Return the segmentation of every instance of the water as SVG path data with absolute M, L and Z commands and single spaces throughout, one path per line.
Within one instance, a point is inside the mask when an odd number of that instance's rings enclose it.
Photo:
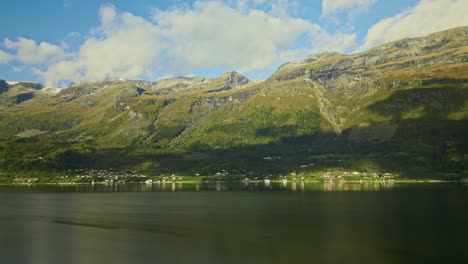
M 468 263 L 468 186 L 457 184 L 346 184 L 341 185 L 321 184 L 256 184 L 176 184 L 156 185 L 134 184 L 125 185 L 41 186 L 0 186 L 0 263 L 204 263 L 445 263 Z

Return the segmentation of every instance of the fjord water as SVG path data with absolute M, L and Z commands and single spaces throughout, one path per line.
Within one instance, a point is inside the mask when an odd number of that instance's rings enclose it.
M 468 186 L 460 184 L 348 184 L 340 185 L 291 183 L 287 185 L 215 184 L 187 184 L 147 185 L 143 184 L 100 186 L 0 186 L 0 263 L 233 263 L 468 263 Z

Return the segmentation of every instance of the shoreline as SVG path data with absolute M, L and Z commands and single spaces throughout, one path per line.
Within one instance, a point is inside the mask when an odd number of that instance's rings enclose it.
M 151 183 L 139 182 L 113 183 L 111 184 L 103 182 L 98 182 L 93 184 L 89 183 L 77 183 L 69 182 L 71 183 L 62 182 L 40 183 L 0 183 L 0 186 L 66 186 L 98 185 L 133 184 L 149 185 L 166 184 L 192 184 L 215 183 L 266 183 L 262 180 L 255 181 L 191 181 L 176 181 L 156 182 Z M 365 184 L 372 183 L 377 184 L 410 183 L 463 183 L 463 181 L 445 180 L 401 180 L 379 181 L 323 181 L 317 180 L 295 181 L 291 181 L 287 180 L 286 184 L 293 183 L 303 183 L 308 184 L 310 183 L 315 184 L 319 183 L 328 184 L 358 184 Z M 271 180 L 271 183 L 284 184 L 284 182 L 282 181 Z

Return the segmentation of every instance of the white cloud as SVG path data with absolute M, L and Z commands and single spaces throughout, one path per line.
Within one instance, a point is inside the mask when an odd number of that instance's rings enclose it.
M 41 75 L 46 81 L 49 86 L 65 80 L 84 81 L 92 81 L 101 80 L 107 78 L 136 78 L 144 75 L 150 77 L 152 70 L 156 64 L 160 53 L 166 45 L 160 41 L 161 37 L 156 26 L 152 23 L 129 13 L 118 13 L 114 6 L 103 6 L 100 11 L 101 26 L 95 30 L 95 35 L 88 38 L 80 48 L 78 52 L 73 55 L 71 59 L 61 61 L 50 65 Z
M 59 46 L 43 42 L 38 45 L 34 40 L 24 38 L 20 38 L 16 41 L 12 41 L 8 39 L 5 39 L 4 42 L 5 47 L 16 52 L 12 57 L 16 60 L 26 64 L 37 64 L 60 60 L 65 57 L 65 53 L 63 49 Z
M 265 0 L 228 0 L 227 3 L 228 3 L 232 6 L 237 8 L 238 9 L 243 11 L 252 8 L 254 8 L 263 4 L 267 1 Z
M 156 12 L 154 20 L 165 37 L 171 44 L 171 48 L 167 52 L 168 56 L 176 59 L 167 61 L 172 70 L 180 70 L 188 72 L 201 68 L 223 67 L 245 71 L 258 71 L 285 61 L 303 58 L 311 53 L 326 50 L 333 50 L 344 51 L 354 44 L 354 35 L 331 35 L 326 32 L 318 25 L 306 20 L 292 17 L 285 13 L 278 12 L 276 3 L 271 6 L 271 13 L 257 9 L 251 9 L 246 12 L 242 12 L 220 2 L 213 1 L 211 2 L 195 2 L 193 9 L 162 11 Z M 324 40 L 333 40 L 328 42 Z
M 238 1 L 243 7 L 219 1 L 197 1 L 191 6 L 186 5 L 182 7 L 156 11 L 152 21 L 127 13 L 118 11 L 114 6 L 106 5 L 100 9 L 100 26 L 92 30 L 78 50 L 65 54 L 61 60 L 50 63 L 34 72 L 43 78 L 49 86 L 69 80 L 78 81 L 93 81 L 108 78 L 122 78 L 129 79 L 169 75 L 184 75 L 205 69 L 220 68 L 254 73 L 277 66 L 287 61 L 302 59 L 312 53 L 327 51 L 346 51 L 355 45 L 355 34 L 329 34 L 318 25 L 307 20 L 293 17 L 288 10 L 288 1 L 281 0 L 271 3 L 262 0 Z M 44 47 L 51 47 L 42 42 L 39 46 L 28 44 L 50 56 L 19 56 L 22 49 L 18 48 L 18 56 L 24 62 L 37 62 L 49 57 L 53 54 L 60 54 L 58 45 L 53 49 L 57 52 L 46 53 Z M 255 8 L 256 5 L 263 5 L 263 9 Z M 13 41 L 6 46 L 13 47 Z
M 12 56 L 9 54 L 1 50 L 0 51 L 0 64 L 4 64 L 9 62 L 10 61 Z
M 108 25 L 116 19 L 117 15 L 117 11 L 115 7 L 111 5 L 108 4 L 101 7 L 99 14 L 100 14 L 101 22 L 104 26 Z
M 367 11 L 369 7 L 377 2 L 377 0 L 322 0 L 322 16 L 327 16 L 341 11 L 354 12 L 360 12 Z
M 373 26 L 369 29 L 363 45 L 360 50 L 368 49 L 387 42 L 404 38 L 424 36 L 434 32 L 440 31 L 459 26 L 468 26 L 468 17 L 467 13 L 468 7 L 468 1 L 464 0 L 421 0 L 416 6 L 392 17 L 384 19 Z

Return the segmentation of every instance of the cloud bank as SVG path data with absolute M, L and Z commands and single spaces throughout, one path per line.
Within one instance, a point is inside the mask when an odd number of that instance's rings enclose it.
M 464 0 L 421 0 L 416 6 L 392 17 L 382 20 L 370 28 L 364 42 L 360 50 L 365 50 L 387 42 L 397 40 L 403 38 L 424 36 L 434 32 L 440 31 L 455 27 L 468 25 L 468 17 L 467 13 L 468 7 L 468 1 Z
M 204 67 L 212 68 L 221 66 L 242 71 L 257 71 L 282 62 L 302 58 L 312 52 L 318 52 L 329 49 L 343 51 L 351 47 L 354 43 L 355 35 L 338 34 L 330 35 L 318 25 L 303 19 L 294 18 L 286 14 L 273 14 L 274 8 L 270 12 L 254 9 L 242 12 L 220 2 L 197 2 L 192 9 L 167 11 L 159 11 L 155 13 L 154 20 L 165 39 L 171 45 L 166 54 L 170 58 L 176 58 L 176 60 L 165 60 L 176 62 L 169 65 L 174 72 L 178 69 L 188 72 Z
M 24 38 L 20 38 L 16 41 L 12 41 L 8 39 L 5 39 L 4 44 L 6 48 L 14 51 L 15 53 L 12 57 L 18 61 L 25 64 L 35 64 L 46 63 L 63 59 L 65 57 L 65 53 L 63 49 L 56 45 L 50 44 L 46 42 L 42 42 L 38 44 L 33 40 Z
M 155 10 L 150 18 L 145 18 L 126 12 L 119 11 L 114 5 L 102 5 L 99 11 L 99 25 L 89 30 L 89 34 L 75 38 L 73 33 L 58 45 L 21 38 L 14 40 L 7 39 L 3 41 L 4 50 L 0 50 L 0 64 L 10 63 L 20 71 L 31 71 L 49 86 L 61 85 L 69 81 L 81 82 L 108 79 L 154 79 L 165 76 L 190 75 L 194 73 L 212 70 L 238 70 L 248 74 L 258 75 L 270 71 L 285 62 L 301 60 L 310 54 L 328 51 L 348 52 L 357 48 L 356 33 L 331 33 L 312 21 L 294 16 L 299 3 L 286 0 L 267 1 L 263 0 L 233 0 L 215 1 L 199 0 L 190 5 L 178 5 L 166 10 Z M 468 4 L 467 0 L 420 0 L 417 5 L 391 17 L 381 20 L 369 29 L 358 50 L 364 50 L 386 42 L 407 37 L 416 37 L 458 26 L 468 25 L 468 18 L 465 14 Z M 366 10 L 379 0 L 322 0 L 322 16 L 338 14 L 343 11 L 352 12 Z M 69 45 L 69 41 L 78 39 L 80 44 Z
M 4 64 L 8 63 L 11 59 L 11 55 L 1 50 L 0 51 L 0 64 Z
M 378 1 L 376 0 L 323 0 L 322 3 L 322 16 L 325 17 L 345 10 L 348 12 L 358 12 L 367 11 L 369 7 L 376 3 Z
M 286 10 L 287 1 L 281 0 L 270 4 L 269 9 L 254 8 L 258 5 L 266 5 L 264 0 L 238 1 L 234 4 L 218 1 L 197 1 L 193 5 L 166 10 L 156 10 L 151 21 L 127 12 L 121 12 L 111 5 L 103 5 L 99 12 L 100 24 L 77 50 L 73 51 L 48 43 L 37 44 L 32 40 L 21 38 L 15 42 L 6 39 L 5 46 L 18 52 L 12 58 L 26 64 L 43 64 L 35 72 L 49 85 L 55 85 L 64 81 L 93 81 L 108 78 L 134 78 L 189 74 L 197 70 L 217 68 L 255 73 L 279 65 L 284 62 L 301 59 L 311 53 L 330 50 L 343 51 L 349 50 L 355 43 L 355 34 L 330 34 L 318 25 L 307 20 L 293 17 Z M 8 59 L 8 55 L 0 55 L 4 62 Z
M 79 81 L 95 81 L 110 78 L 136 78 L 142 76 L 151 76 L 156 63 L 158 63 L 159 55 L 166 45 L 160 41 L 161 35 L 157 27 L 152 23 L 140 17 L 127 13 L 118 13 L 114 6 L 103 6 L 100 10 L 100 19 L 101 23 L 100 27 L 93 30 L 94 34 L 86 39 L 77 52 L 69 54 L 69 59 L 59 61 L 48 65 L 47 69 L 38 73 L 46 81 L 47 85 L 53 85 L 68 80 Z

